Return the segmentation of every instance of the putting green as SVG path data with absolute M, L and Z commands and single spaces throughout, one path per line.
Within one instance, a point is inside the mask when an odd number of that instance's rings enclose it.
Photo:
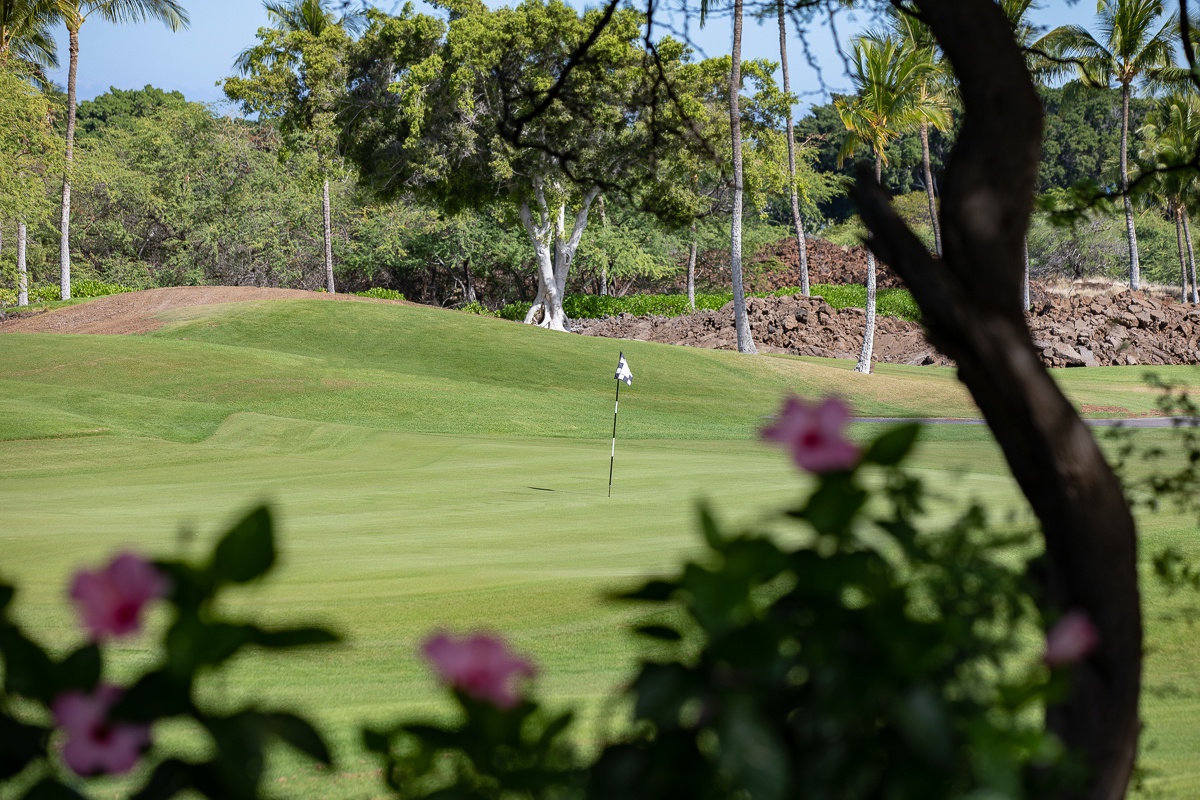
M 240 592 L 233 605 L 271 622 L 322 621 L 346 635 L 340 648 L 279 660 L 250 655 L 207 689 L 217 703 L 244 700 L 300 706 L 328 725 L 344 759 L 340 777 L 320 776 L 289 760 L 276 767 L 291 796 L 365 796 L 375 781 L 370 765 L 352 756 L 356 723 L 445 710 L 414 650 L 431 629 L 487 627 L 503 632 L 540 664 L 539 688 L 552 702 L 584 704 L 583 742 L 602 737 L 609 697 L 630 671 L 639 652 L 628 631 L 644 612 L 603 599 L 608 590 L 671 567 L 699 544 L 693 528 L 695 502 L 704 499 L 735 525 L 767 524 L 804 486 L 782 454 L 754 442 L 754 432 L 788 389 L 811 395 L 838 390 L 865 415 L 975 416 L 951 370 L 887 367 L 860 377 L 839 362 L 772 358 L 558 335 L 497 321 L 423 308 L 281 301 L 177 312 L 175 323 L 152 335 L 132 337 L 11 335 L 0 338 L 0 573 L 19 582 L 18 614 L 62 647 L 79 637 L 62 592 L 72 568 L 98 562 L 118 547 L 137 547 L 153 554 L 200 553 L 227 522 L 256 501 L 269 501 L 277 512 L 284 554 L 270 582 Z M 1145 755 L 1147 783 L 1177 797 L 1200 793 L 1198 654 L 1185 612 L 1196 603 L 1187 595 L 1169 596 L 1147 578 L 1148 660 Z M 1023 505 L 985 428 L 929 429 L 914 464 L 953 504 L 973 495 L 1024 518 Z M 1154 406 L 1137 369 L 1060 372 L 1077 402 L 1145 412 Z M 613 368 L 623 348 L 636 378 L 624 394 L 613 498 L 606 497 Z M 1143 520 L 1144 554 L 1171 543 L 1199 557 L 1191 521 L 1167 515 Z M 143 662 L 148 655 L 136 640 L 118 648 L 117 675 Z M 1195 370 L 1167 371 L 1195 384 Z

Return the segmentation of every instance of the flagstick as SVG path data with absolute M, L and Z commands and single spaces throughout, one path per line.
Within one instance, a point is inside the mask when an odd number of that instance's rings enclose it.
M 608 489 L 608 497 L 611 497 L 613 474 L 613 466 L 615 459 L 615 440 L 617 424 L 617 414 L 619 406 L 619 388 L 622 380 L 616 380 L 616 395 L 614 407 L 614 419 L 612 439 L 612 448 L 610 456 L 610 471 Z

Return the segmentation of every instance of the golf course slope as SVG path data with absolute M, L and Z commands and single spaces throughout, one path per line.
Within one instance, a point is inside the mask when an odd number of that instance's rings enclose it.
M 759 443 L 757 431 L 789 391 L 808 396 L 838 392 L 864 417 L 975 417 L 978 413 L 949 368 L 880 366 L 875 375 L 858 375 L 847 361 L 765 356 L 577 336 L 413 304 L 266 297 L 184 292 L 204 302 L 174 304 L 128 295 L 125 315 L 77 304 L 43 315 L 84 314 L 136 335 L 30 332 L 5 323 L 0 341 L 0 576 L 19 585 L 14 614 L 56 648 L 78 644 L 81 636 L 64 593 L 74 569 L 99 564 L 118 549 L 198 557 L 246 508 L 267 501 L 277 517 L 282 561 L 266 582 L 239 590 L 232 607 L 268 625 L 317 621 L 341 632 L 344 645 L 287 658 L 248 655 L 204 688 L 205 697 L 224 708 L 245 701 L 304 710 L 326 727 L 340 757 L 336 772 L 320 774 L 287 757 L 271 763 L 282 797 L 380 797 L 376 765 L 360 754 L 358 726 L 448 711 L 417 651 L 431 630 L 499 630 L 539 665 L 538 692 L 554 706 L 582 708 L 581 744 L 593 743 L 615 724 L 612 696 L 642 654 L 629 630 L 647 621 L 645 609 L 605 599 L 613 589 L 674 567 L 699 548 L 695 505 L 703 500 L 733 529 L 778 526 L 778 515 L 807 485 L 781 452 Z M 1200 797 L 1200 649 L 1190 622 L 1191 594 L 1170 595 L 1153 580 L 1149 558 L 1168 544 L 1200 559 L 1194 520 L 1168 512 L 1141 517 L 1149 658 L 1143 699 L 1145 784 L 1169 797 Z M 942 426 L 927 428 L 911 465 L 937 497 L 931 515 L 943 521 L 972 498 L 984 499 L 1002 531 L 1031 523 L 986 427 Z M 1154 413 L 1156 396 L 1137 367 L 1057 371 L 1070 397 L 1090 415 L 1135 416 Z M 612 498 L 607 496 L 615 369 L 622 350 L 635 378 L 622 392 Z M 148 663 L 143 639 L 116 644 L 112 680 L 121 681 Z M 1200 387 L 1196 368 L 1163 368 L 1162 377 Z M 1138 431 L 1146 442 L 1167 442 L 1167 431 Z M 880 429 L 863 423 L 855 436 Z

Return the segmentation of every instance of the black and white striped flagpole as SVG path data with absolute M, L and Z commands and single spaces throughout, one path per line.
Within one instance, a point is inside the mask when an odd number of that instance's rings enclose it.
M 614 407 L 614 417 L 612 439 L 612 448 L 610 456 L 610 471 L 608 487 L 608 497 L 611 497 L 612 484 L 613 478 L 613 467 L 615 460 L 615 446 L 617 422 L 617 416 L 619 405 L 619 388 L 622 381 L 618 378 L 616 381 L 616 395 Z

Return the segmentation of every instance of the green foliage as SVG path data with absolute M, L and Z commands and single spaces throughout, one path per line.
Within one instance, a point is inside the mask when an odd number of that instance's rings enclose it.
M 564 309 L 569 317 L 577 319 L 593 319 L 625 313 L 637 316 L 653 315 L 673 317 L 692 313 L 686 295 L 662 295 L 640 294 L 621 297 L 609 295 L 568 295 L 564 300 Z M 878 314 L 914 321 L 920 321 L 920 311 L 906 289 L 880 289 L 877 294 Z M 811 295 L 823 297 L 834 309 L 851 308 L 866 308 L 866 287 L 861 285 L 818 285 L 811 286 Z M 718 310 L 732 301 L 732 293 L 696 293 L 696 310 Z M 496 314 L 502 318 L 521 321 L 531 305 L 527 303 L 512 303 L 504 306 Z M 751 296 L 765 296 L 784 297 L 801 294 L 800 287 L 785 287 L 768 295 L 756 294 Z
M 81 138 L 91 135 L 101 135 L 111 126 L 130 126 L 134 120 L 155 117 L 163 110 L 169 108 L 182 109 L 188 104 L 183 94 L 177 91 L 167 92 L 147 84 L 143 89 L 122 90 L 115 87 L 91 100 L 80 103 L 77 110 L 77 132 Z
M 61 170 L 63 145 L 50 126 L 51 106 L 46 96 L 30 85 L 27 74 L 21 71 L 17 62 L 0 59 L 0 220 L 22 219 L 34 225 L 49 215 L 50 205 L 46 190 L 46 177 Z
M 1042 192 L 1068 187 L 1084 181 L 1094 181 L 1101 187 L 1115 188 L 1119 185 L 1120 141 L 1121 122 L 1120 115 L 1121 98 L 1119 89 L 1092 88 L 1078 81 L 1072 81 L 1061 88 L 1039 88 L 1045 112 L 1043 147 L 1038 176 L 1038 190 Z M 1151 106 L 1150 101 L 1134 98 L 1131 102 L 1130 131 L 1137 130 Z
M 74 298 L 85 299 L 136 291 L 131 287 L 89 279 L 82 279 L 72 282 L 72 294 Z M 29 288 L 29 302 L 50 302 L 58 300 L 60 296 L 60 286 L 42 285 Z M 0 305 L 16 305 L 17 299 L 17 294 L 15 290 L 0 288 Z
M 381 287 L 372 287 L 374 288 L 354 293 L 358 296 L 369 297 L 380 299 L 395 300 L 405 300 L 405 296 L 400 292 L 394 290 Z
M 271 514 L 265 507 L 254 510 L 220 538 L 208 563 L 199 565 L 179 560 L 161 560 L 153 566 L 171 582 L 166 602 L 173 608 L 171 621 L 161 632 L 155 647 L 160 657 L 144 661 L 140 676 L 130 681 L 110 717 L 121 722 L 148 723 L 170 719 L 189 720 L 207 746 L 176 753 L 171 746 L 154 743 L 146 756 L 151 768 L 131 796 L 142 798 L 169 797 L 187 789 L 209 798 L 256 798 L 264 795 L 263 777 L 266 754 L 281 742 L 319 764 L 329 765 L 332 758 L 323 738 L 310 723 L 293 713 L 265 711 L 256 704 L 236 708 L 223 701 L 215 703 L 195 686 L 202 675 L 223 667 L 248 649 L 283 650 L 337 642 L 337 635 L 314 626 L 270 630 L 228 615 L 220 598 L 228 584 L 261 580 L 274 564 L 275 538 Z M 25 776 L 56 775 L 49 731 L 40 724 L 49 715 L 30 713 L 35 706 L 48 707 L 66 690 L 76 689 L 89 693 L 99 685 L 108 649 L 89 643 L 60 657 L 42 648 L 9 614 L 14 589 L 0 584 L 0 651 L 5 677 L 0 696 L 0 729 L 5 735 L 0 765 L 0 784 Z M 84 785 L 45 776 L 28 797 L 82 797 L 73 789 Z

